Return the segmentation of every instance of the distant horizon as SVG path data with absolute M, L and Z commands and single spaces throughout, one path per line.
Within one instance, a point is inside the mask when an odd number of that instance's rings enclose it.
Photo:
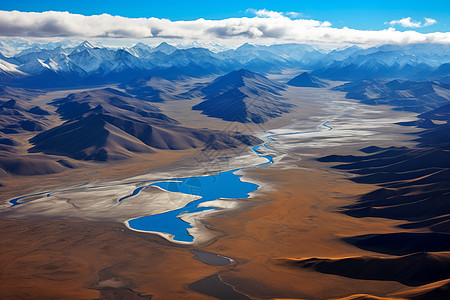
M 426 45 L 430 43 L 422 42 L 406 44 L 401 44 L 389 43 L 372 45 L 364 44 L 353 44 L 341 45 L 337 44 L 313 43 L 282 42 L 270 44 L 244 41 L 235 43 L 230 45 L 213 42 L 204 42 L 195 40 L 189 41 L 157 40 L 135 40 L 113 39 L 99 39 L 93 38 L 84 39 L 82 38 L 50 40 L 39 40 L 28 38 L 16 38 L 0 37 L 0 42 L 7 44 L 12 42 L 25 44 L 27 45 L 17 46 L 15 54 L 19 53 L 23 50 L 28 49 L 36 45 L 44 46 L 49 44 L 50 48 L 55 48 L 60 46 L 63 48 L 73 48 L 87 41 L 95 47 L 99 47 L 117 49 L 122 49 L 131 48 L 139 44 L 143 44 L 151 48 L 155 48 L 164 43 L 181 50 L 185 49 L 200 48 L 204 48 L 214 53 L 218 53 L 229 50 L 235 50 L 240 47 L 246 45 L 268 47 L 276 45 L 301 45 L 314 47 L 317 50 L 321 50 L 326 52 L 341 49 L 345 49 L 353 47 L 357 47 L 361 49 L 366 49 L 384 46 L 403 46 Z M 432 43 L 436 45 L 448 45 L 443 43 Z

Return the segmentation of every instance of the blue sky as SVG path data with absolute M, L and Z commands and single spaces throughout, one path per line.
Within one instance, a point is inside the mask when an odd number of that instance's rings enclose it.
M 335 28 L 345 26 L 356 29 L 369 30 L 378 30 L 390 27 L 384 22 L 409 17 L 417 21 L 423 21 L 424 16 L 438 20 L 436 24 L 427 27 L 413 29 L 423 33 L 441 31 L 450 31 L 450 1 L 436 0 L 419 1 L 415 0 L 403 1 L 384 0 L 348 1 L 333 1 L 329 0 L 313 1 L 309 0 L 287 1 L 269 1 L 265 0 L 253 1 L 205 1 L 193 0 L 147 1 L 125 0 L 118 1 L 104 0 L 81 0 L 75 1 L 45 0 L 41 1 L 31 0 L 21 0 L 17 1 L 0 1 L 0 10 L 12 10 L 41 12 L 49 10 L 66 11 L 88 15 L 105 13 L 130 17 L 149 17 L 168 18 L 172 20 L 192 20 L 200 18 L 211 19 L 221 19 L 233 17 L 242 17 L 250 15 L 247 9 L 252 8 L 283 12 L 296 12 L 301 13 L 302 18 L 310 18 L 315 20 L 331 22 Z M 399 26 L 397 30 L 403 30 Z
M 57 39 L 81 39 L 146 41 L 152 43 L 163 41 L 176 43 L 203 42 L 212 42 L 230 46 L 247 42 L 263 44 L 282 43 L 299 43 L 341 45 L 359 45 L 429 43 L 450 44 L 450 4 L 442 0 L 410 1 L 380 0 L 352 1 L 309 0 L 285 1 L 279 0 L 237 1 L 233 0 L 221 1 L 178 0 L 161 1 L 111 0 L 46 1 L 21 0 L 19 1 L 0 1 L 0 38 L 46 39 L 50 41 Z

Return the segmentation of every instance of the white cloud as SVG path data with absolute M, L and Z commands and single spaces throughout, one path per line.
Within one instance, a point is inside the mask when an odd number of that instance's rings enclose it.
M 294 11 L 285 13 L 286 16 L 293 18 L 301 18 L 299 17 L 303 16 L 303 14 L 298 12 L 292 12 Z
M 247 9 L 247 12 L 259 17 L 274 18 L 289 17 L 287 18 L 296 19 L 302 17 L 302 13 L 296 12 L 290 11 L 292 12 L 283 12 L 271 11 L 264 9 L 260 9 L 258 10 L 250 8 L 251 9 Z
M 424 18 L 425 22 L 418 21 L 414 21 L 411 17 L 407 17 L 399 20 L 393 20 L 389 22 L 388 22 L 384 24 L 389 24 L 393 26 L 398 25 L 399 25 L 406 28 L 419 28 L 429 26 L 434 24 L 438 22 L 434 19 L 430 18 Z
M 88 16 L 66 12 L 59 12 L 51 11 L 39 13 L 12 11 L 0 11 L 0 36 L 8 37 L 43 38 L 88 38 L 111 39 L 173 39 L 177 41 L 195 40 L 231 44 L 243 42 L 262 43 L 267 44 L 288 42 L 309 43 L 344 44 L 365 44 L 369 45 L 391 43 L 445 43 L 450 44 L 450 32 L 424 34 L 413 31 L 398 32 L 393 28 L 378 31 L 358 30 L 347 28 L 335 28 L 330 22 L 310 19 L 291 19 L 288 13 L 283 13 L 264 10 L 252 10 L 254 17 L 229 18 L 220 20 L 212 20 L 200 19 L 188 21 L 172 21 L 168 19 L 150 18 L 129 18 L 107 14 Z M 426 19 L 424 24 L 431 24 L 436 20 Z
M 438 22 L 434 19 L 425 17 L 424 20 L 425 18 L 425 22 L 423 26 L 426 27 L 424 26 L 429 26 L 434 24 Z
M 263 17 L 276 18 L 283 17 L 283 13 L 274 11 L 270 11 L 265 9 L 255 10 L 257 9 L 248 9 L 247 11 L 254 14 L 259 17 Z

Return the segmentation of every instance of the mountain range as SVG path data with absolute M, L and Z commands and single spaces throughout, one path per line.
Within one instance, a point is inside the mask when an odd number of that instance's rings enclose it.
M 118 82 L 122 83 L 144 77 L 156 76 L 171 79 L 186 77 L 199 77 L 207 75 L 219 75 L 243 68 L 256 72 L 278 72 L 287 68 L 301 68 L 311 70 L 311 75 L 321 78 L 336 80 L 399 79 L 442 79 L 448 76 L 448 64 L 450 60 L 450 51 L 446 45 L 431 44 L 399 45 L 386 45 L 364 49 L 354 46 L 346 48 L 331 50 L 321 47 L 299 44 L 281 44 L 268 46 L 244 44 L 236 49 L 215 52 L 199 47 L 180 49 L 164 42 L 154 48 L 140 42 L 132 47 L 114 48 L 104 47 L 85 41 L 75 46 L 71 42 L 26 46 L 11 42 L 3 41 L 0 45 L 0 70 L 0 82 L 19 86 L 34 87 L 46 87 L 69 86 Z M 13 51 L 14 47 L 24 50 Z

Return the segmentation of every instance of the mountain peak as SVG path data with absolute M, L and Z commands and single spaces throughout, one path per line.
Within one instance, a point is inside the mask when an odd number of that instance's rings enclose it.
M 78 47 L 89 48 L 94 48 L 94 46 L 87 40 L 86 40 L 81 43 L 80 44 Z
M 304 72 L 290 80 L 287 84 L 292 86 L 301 87 L 317 87 L 315 88 L 325 87 L 327 84 L 316 77 L 311 75 L 307 72 Z
M 227 80 L 249 78 L 254 78 L 259 75 L 247 69 L 242 68 L 242 69 L 231 71 L 230 73 L 218 78 L 226 78 Z
M 93 49 L 94 47 L 89 41 L 85 40 L 77 46 L 76 46 L 72 52 L 73 53 L 78 53 L 84 51 L 84 50 Z
M 247 43 L 245 43 L 243 44 L 235 50 L 240 50 L 251 49 L 255 48 L 255 46 L 251 44 Z
M 151 48 L 147 45 L 141 42 L 139 42 L 135 44 L 132 48 L 137 49 L 147 49 Z
M 153 49 L 155 52 L 158 51 L 162 52 L 166 54 L 171 54 L 177 50 L 177 48 L 165 42 L 160 43 L 158 46 Z
M 292 105 L 284 102 L 280 93 L 284 87 L 263 76 L 245 69 L 239 69 L 217 78 L 212 82 L 201 90 L 205 96 L 204 101 L 194 106 L 192 109 L 197 110 L 201 110 L 203 114 L 229 121 L 245 123 L 263 123 L 284 113 L 288 112 Z
M 247 69 L 242 68 L 242 69 L 237 70 L 230 72 L 230 74 L 234 74 L 233 73 L 239 76 L 246 77 L 253 77 L 257 74 Z
M 225 90 L 231 88 L 237 88 L 241 87 L 245 85 L 244 78 L 254 78 L 258 75 L 246 69 L 239 69 L 226 74 L 215 79 L 212 84 L 205 88 L 207 90 L 212 87 L 214 88 L 212 89 Z
M 231 72 L 222 76 L 217 77 L 214 81 L 202 89 L 202 92 L 209 98 L 217 96 L 217 95 L 233 89 L 247 88 L 247 92 L 254 93 L 258 93 L 259 88 L 260 89 L 273 94 L 278 94 L 279 90 L 283 90 L 283 86 L 280 85 L 274 82 L 262 75 L 253 72 L 246 69 L 240 69 Z M 255 90 L 255 85 L 257 87 Z

